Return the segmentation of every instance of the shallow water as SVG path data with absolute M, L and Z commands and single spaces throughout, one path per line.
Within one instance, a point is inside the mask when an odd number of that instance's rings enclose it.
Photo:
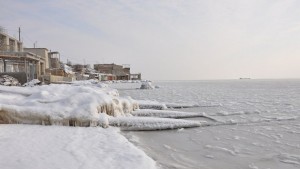
M 163 131 L 143 132 L 124 132 L 129 139 L 144 150 L 164 168 L 176 168 L 231 169 L 249 168 L 252 169 L 265 169 L 269 168 L 276 169 L 295 169 L 300 167 L 300 121 L 298 117 L 300 114 L 300 80 L 228 80 L 224 81 L 180 81 L 158 82 L 153 84 L 160 86 L 160 89 L 150 90 L 134 90 L 140 84 L 117 84 L 113 87 L 119 88 L 120 95 L 125 96 L 130 96 L 137 100 L 155 100 L 160 102 L 188 104 L 195 104 L 201 107 L 182 109 L 179 111 L 196 112 L 204 112 L 214 119 L 218 122 L 203 118 L 195 118 L 190 120 L 205 121 L 215 125 L 190 129 L 184 129 Z

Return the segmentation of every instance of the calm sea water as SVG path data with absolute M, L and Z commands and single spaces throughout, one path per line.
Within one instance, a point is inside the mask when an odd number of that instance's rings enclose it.
M 121 96 L 130 96 L 137 100 L 155 100 L 161 102 L 187 104 L 194 104 L 200 107 L 184 109 L 180 111 L 193 112 L 205 112 L 208 116 L 212 117 L 223 124 L 214 126 L 175 130 L 146 132 L 130 132 L 124 133 L 130 140 L 142 149 L 150 156 L 157 161 L 160 167 L 165 168 L 175 168 L 232 169 L 250 168 L 251 169 L 271 168 L 280 169 L 284 168 L 289 169 L 300 168 L 300 122 L 299 118 L 300 112 L 300 80 L 218 80 L 214 81 L 176 81 L 154 82 L 160 88 L 152 90 L 136 90 L 140 84 L 116 84 L 112 87 L 118 88 Z M 209 119 L 202 118 L 190 119 L 194 120 L 210 122 Z

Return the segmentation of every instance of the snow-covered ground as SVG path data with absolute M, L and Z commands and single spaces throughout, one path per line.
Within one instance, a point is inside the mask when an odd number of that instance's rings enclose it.
M 155 161 L 148 157 L 144 152 L 137 148 L 119 133 L 119 129 L 112 127 L 106 129 L 98 127 L 77 127 L 55 126 L 27 125 L 5 124 L 0 124 L 0 168 L 3 169 L 97 169 L 101 168 L 112 169 L 129 169 L 136 169 L 145 168 L 149 169 L 156 168 Z

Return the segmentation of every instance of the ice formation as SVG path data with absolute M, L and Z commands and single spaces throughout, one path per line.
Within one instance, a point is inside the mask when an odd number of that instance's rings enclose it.
M 177 119 L 159 118 L 151 117 L 118 117 L 114 118 L 109 118 L 109 121 L 110 125 L 116 126 L 120 126 L 123 130 L 156 130 L 175 129 L 187 127 L 201 127 L 201 122 L 185 120 Z
M 118 97 L 118 93 L 114 90 L 107 88 L 77 86 L 67 85 L 49 85 L 47 86 L 37 86 L 32 88 L 12 87 L 1 87 L 0 92 L 0 123 L 12 123 L 35 124 L 53 125 L 54 124 L 58 125 L 77 126 L 106 126 L 106 116 L 123 116 L 129 113 L 138 107 L 137 103 L 130 98 L 124 98 Z M 102 112 L 106 115 L 101 115 Z
M 165 118 L 203 117 L 203 113 L 191 113 L 162 110 L 139 110 L 139 103 L 141 108 L 167 109 L 166 105 L 157 102 L 141 101 L 137 102 L 129 97 L 120 97 L 118 91 L 110 88 L 94 80 L 84 81 L 69 84 L 55 84 L 30 87 L 31 88 L 17 87 L 9 87 L 3 86 L 0 90 L 0 124 L 29 124 L 52 125 L 75 126 L 98 126 L 107 127 L 110 125 L 119 126 L 127 130 L 152 130 L 171 129 L 187 127 L 194 127 L 201 126 L 199 122 L 185 120 L 167 119 Z M 133 116 L 145 116 L 143 117 L 131 117 Z M 153 117 L 146 117 L 148 116 L 155 116 Z
M 146 117 L 150 116 L 153 117 L 170 118 L 183 118 L 200 117 L 206 117 L 205 113 L 201 113 L 187 112 L 174 111 L 168 110 L 160 110 L 144 109 L 140 109 L 142 110 L 137 110 L 132 112 L 131 114 L 135 116 L 142 116 Z
M 141 109 L 149 109 L 164 110 L 169 108 L 166 105 L 166 104 L 155 101 L 143 100 L 139 100 L 137 101 L 139 105 L 140 110 Z
M 137 100 L 138 103 L 140 107 L 140 109 L 154 109 L 159 110 L 172 109 L 176 109 L 189 108 L 200 107 L 199 105 L 195 104 L 178 103 L 168 103 L 155 101 L 149 100 Z
M 155 87 L 150 83 L 152 82 L 146 81 L 144 82 L 142 82 L 140 89 L 154 89 Z

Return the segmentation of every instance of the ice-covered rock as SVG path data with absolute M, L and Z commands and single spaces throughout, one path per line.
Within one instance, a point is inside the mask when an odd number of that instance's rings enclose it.
M 31 81 L 24 84 L 22 85 L 24 86 L 31 87 L 41 84 L 41 80 L 40 82 L 38 79 L 35 79 L 31 80 Z
M 0 78 L 0 85 L 9 86 L 20 86 L 20 85 L 19 81 L 15 78 L 11 76 L 7 75 L 1 75 Z
M 150 83 L 152 82 L 146 81 L 144 82 L 142 82 L 140 89 L 154 89 L 155 87 Z

